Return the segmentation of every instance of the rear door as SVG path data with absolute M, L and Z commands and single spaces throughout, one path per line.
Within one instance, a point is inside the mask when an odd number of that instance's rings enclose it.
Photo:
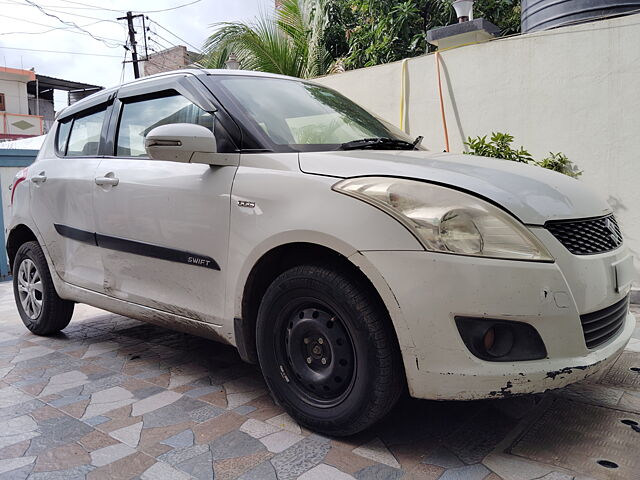
M 109 103 L 101 103 L 62 120 L 58 123 L 55 142 L 55 154 L 41 158 L 30 167 L 31 211 L 36 225 L 44 241 L 57 273 L 65 282 L 99 292 L 103 290 L 103 275 L 102 258 L 95 241 L 95 218 L 93 206 L 94 183 L 95 173 L 100 162 L 99 151 L 110 110 Z
M 148 159 L 144 146 L 145 135 L 156 126 L 171 123 L 196 123 L 215 130 L 220 150 L 227 150 L 230 156 L 239 158 L 234 146 L 224 139 L 224 130 L 210 100 L 199 95 L 197 79 L 181 78 L 162 78 L 123 88 L 115 104 L 113 123 L 114 155 L 101 161 L 96 177 L 106 180 L 94 190 L 97 240 L 102 250 L 106 294 L 111 296 L 201 321 L 218 323 L 224 312 L 224 277 L 226 273 L 231 187 L 237 166 L 212 167 L 200 164 L 186 164 Z

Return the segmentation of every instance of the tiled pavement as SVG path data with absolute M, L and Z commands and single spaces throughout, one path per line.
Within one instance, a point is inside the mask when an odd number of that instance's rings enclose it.
M 500 400 L 469 402 L 434 402 L 405 399 L 379 427 L 349 439 L 330 439 L 302 429 L 269 399 L 258 369 L 242 363 L 234 349 L 199 338 L 159 328 L 85 306 L 77 306 L 74 318 L 63 334 L 48 338 L 33 336 L 24 329 L 15 310 L 9 282 L 0 284 L 0 479 L 122 479 L 178 480 L 191 478 L 259 480 L 397 479 L 487 480 L 512 479 L 640 479 L 640 429 L 632 429 L 640 420 L 640 374 L 627 368 L 553 393 Z M 640 365 L 640 328 L 623 359 L 630 365 Z M 596 460 L 614 461 L 619 468 L 604 468 Z

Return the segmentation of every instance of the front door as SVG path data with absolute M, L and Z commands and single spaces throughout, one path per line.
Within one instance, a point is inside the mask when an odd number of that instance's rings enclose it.
M 200 164 L 188 164 L 152 160 L 147 157 L 144 146 L 144 137 L 155 126 L 170 123 L 197 123 L 213 129 L 214 116 L 175 91 L 164 91 L 150 95 L 123 98 L 116 108 L 120 109 L 115 145 L 115 156 L 102 159 L 97 171 L 98 183 L 94 193 L 97 244 L 101 247 L 104 267 L 104 284 L 106 293 L 114 297 L 201 321 L 218 323 L 224 314 L 225 282 L 227 259 L 231 187 L 237 166 L 212 167 Z
M 103 285 L 102 256 L 94 240 L 95 224 L 93 201 L 95 172 L 101 160 L 98 156 L 101 134 L 107 111 L 107 106 L 98 106 L 60 122 L 54 141 L 55 146 L 47 149 L 50 154 L 36 161 L 29 169 L 32 216 L 53 262 L 56 272 L 65 282 L 101 293 Z

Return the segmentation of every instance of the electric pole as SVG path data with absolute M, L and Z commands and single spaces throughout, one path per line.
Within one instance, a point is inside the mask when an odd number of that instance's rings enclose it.
M 136 79 L 140 78 L 139 66 L 138 63 L 137 44 L 135 36 L 136 32 L 133 25 L 133 19 L 139 17 L 143 17 L 143 14 L 133 15 L 131 11 L 127 11 L 126 17 L 120 17 L 116 20 L 127 20 L 128 26 L 128 30 L 132 53 L 132 60 L 134 72 L 134 76 Z

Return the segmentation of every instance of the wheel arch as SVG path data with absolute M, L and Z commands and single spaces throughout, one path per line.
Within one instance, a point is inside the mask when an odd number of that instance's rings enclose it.
M 304 241 L 296 241 L 273 246 L 262 254 L 253 264 L 241 285 L 240 300 L 234 319 L 234 334 L 237 348 L 243 360 L 250 363 L 257 363 L 256 340 L 256 325 L 258 308 L 265 291 L 275 278 L 288 269 L 300 264 L 311 263 L 339 266 L 344 268 L 361 280 L 370 290 L 387 310 L 402 354 L 405 371 L 410 351 L 412 359 L 413 344 L 408 328 L 396 299 L 387 283 L 377 270 L 358 251 L 338 245 L 328 245 Z
M 22 224 L 17 224 L 10 232 L 6 243 L 6 247 L 9 263 L 10 271 L 13 271 L 14 260 L 20 246 L 29 241 L 34 241 L 39 242 L 33 230 L 26 225 Z
M 56 292 L 61 298 L 65 299 L 74 300 L 69 295 L 66 289 L 66 285 L 59 276 L 45 243 L 41 237 L 39 232 L 35 226 L 25 219 L 21 217 L 20 221 L 16 221 L 12 226 L 6 241 L 6 248 L 11 272 L 12 272 L 16 254 L 21 246 L 25 243 L 31 241 L 36 241 L 43 251 Z

